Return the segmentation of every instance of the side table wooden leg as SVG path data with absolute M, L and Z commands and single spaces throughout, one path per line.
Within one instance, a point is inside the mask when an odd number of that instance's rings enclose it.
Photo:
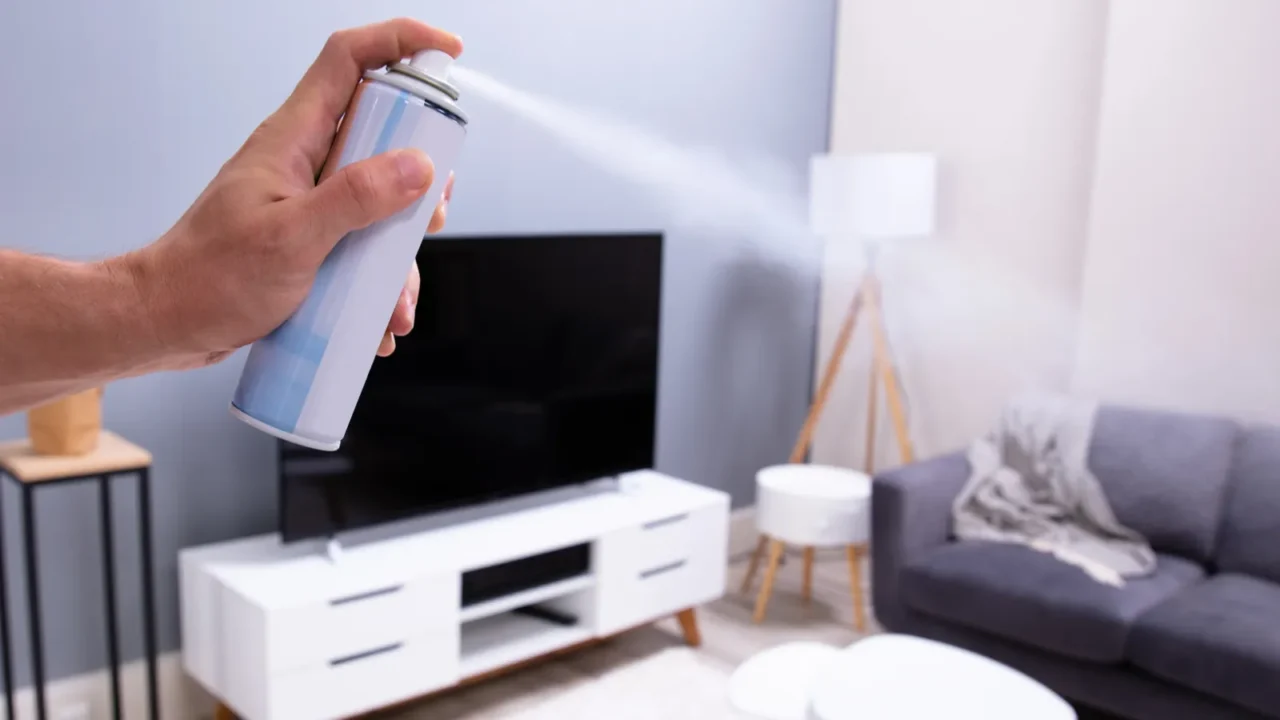
M 807 603 L 811 601 L 812 593 L 812 581 L 814 557 L 815 552 L 813 547 L 805 547 L 803 551 L 803 572 L 802 599 Z
M 784 544 L 777 540 L 771 540 L 770 552 L 768 564 L 762 585 L 758 595 L 752 620 L 757 624 L 763 621 L 767 606 L 773 587 L 779 563 L 783 554 Z
M 697 622 L 696 611 L 692 608 L 688 608 L 677 613 L 677 618 L 686 644 L 692 647 L 699 647 L 701 644 L 701 638 Z
M 856 629 L 860 632 L 865 632 L 865 616 L 861 564 L 864 547 L 858 545 L 851 545 L 846 548 L 850 567 L 851 586 L 854 608 L 854 621 Z
M 223 703 L 219 701 L 215 707 L 213 720 L 237 720 L 237 717 L 231 709 Z
M 756 547 L 749 562 L 748 568 L 741 587 L 741 592 L 745 594 L 749 591 L 758 568 L 760 560 L 763 555 L 768 539 L 766 535 L 761 534 Z

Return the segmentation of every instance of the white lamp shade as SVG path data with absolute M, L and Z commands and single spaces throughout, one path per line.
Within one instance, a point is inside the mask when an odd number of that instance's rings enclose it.
M 933 155 L 906 153 L 863 155 L 822 155 L 812 157 L 810 171 L 810 222 L 814 232 L 822 236 L 855 236 L 860 238 L 877 239 L 929 236 L 934 232 L 937 161 Z

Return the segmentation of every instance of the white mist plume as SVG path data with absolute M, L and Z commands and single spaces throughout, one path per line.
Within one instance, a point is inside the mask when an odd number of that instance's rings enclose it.
M 804 192 L 789 166 L 760 159 L 753 160 L 751 168 L 739 164 L 712 148 L 686 148 L 619 120 L 521 91 L 469 67 L 454 65 L 451 75 L 467 89 L 520 113 L 523 118 L 537 124 L 583 158 L 646 189 L 671 215 L 672 225 L 699 230 L 700 234 L 734 232 L 772 264 L 796 268 L 811 259 L 794 251 L 793 243 L 810 236 Z
M 1071 348 L 1077 319 L 1071 300 L 1000 261 L 999 250 L 965 250 L 953 244 L 922 246 L 914 243 L 884 257 L 886 320 L 890 342 L 902 363 L 904 384 L 921 386 L 923 396 L 947 398 L 945 408 L 912 408 L 912 424 L 925 417 L 976 416 L 985 415 L 990 399 L 1021 390 L 1062 387 L 1070 374 Z M 454 65 L 452 76 L 467 89 L 537 125 L 581 158 L 644 189 L 669 216 L 670 227 L 693 230 L 701 240 L 731 241 L 736 251 L 755 256 L 768 271 L 815 276 L 820 271 L 855 282 L 864 269 L 864 260 L 857 246 L 820 254 L 807 221 L 807 184 L 794 168 L 758 155 L 747 164 L 712 148 L 688 148 L 624 121 L 519 90 L 471 68 Z M 865 391 L 865 379 L 848 373 L 842 376 L 840 394 Z M 944 441 L 952 439 L 916 426 L 915 432 Z M 805 318 L 801 322 L 812 322 L 812 307 L 804 306 Z M 954 368 L 974 368 L 972 378 Z M 865 345 L 866 327 L 859 329 Z

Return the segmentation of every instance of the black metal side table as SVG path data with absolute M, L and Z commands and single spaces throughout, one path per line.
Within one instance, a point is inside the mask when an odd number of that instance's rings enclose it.
M 98 482 L 108 654 L 111 683 L 113 719 L 122 720 L 122 710 L 114 551 L 111 496 L 111 479 L 128 475 L 137 477 L 138 488 L 143 624 L 150 720 L 158 720 L 159 711 L 156 660 L 155 611 L 149 477 L 152 458 L 150 453 L 112 433 L 103 431 L 96 450 L 86 455 L 61 457 L 35 455 L 26 440 L 0 444 L 0 474 L 16 482 L 21 492 L 21 514 L 32 666 L 37 720 L 46 720 L 44 653 L 42 634 L 38 552 L 36 543 L 34 493 L 41 488 L 75 482 L 94 481 Z M 11 636 L 12 631 L 8 600 L 8 570 L 5 564 L 5 527 L 0 523 L 0 657 L 2 661 L 7 720 L 15 720 Z M 0 485 L 0 518 L 3 518 L 2 490 Z

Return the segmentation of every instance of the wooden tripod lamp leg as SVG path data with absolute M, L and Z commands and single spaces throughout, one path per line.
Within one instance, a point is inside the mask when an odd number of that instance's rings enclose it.
M 877 397 L 879 374 L 873 357 L 869 373 L 868 406 L 866 424 L 865 450 L 864 469 L 867 474 L 873 474 L 875 467 L 875 450 L 877 422 Z M 864 283 L 864 290 L 867 296 L 864 303 L 869 322 L 874 326 L 879 323 L 879 317 L 877 300 L 872 291 L 875 282 L 870 280 Z
M 868 302 L 872 306 L 871 319 L 873 350 L 873 374 L 878 373 L 883 381 L 885 388 L 886 403 L 889 409 L 902 462 L 909 463 L 914 461 L 914 452 L 906 419 L 904 406 L 899 392 L 898 377 L 889 351 L 889 347 L 881 313 L 879 312 L 880 302 L 879 283 L 873 279 L 868 292 L 874 297 Z
M 833 351 L 828 361 L 808 414 L 790 456 L 789 462 L 795 464 L 803 461 L 811 443 L 815 428 L 827 401 L 852 337 L 863 302 L 864 289 L 860 286 L 853 298 L 840 328 Z

